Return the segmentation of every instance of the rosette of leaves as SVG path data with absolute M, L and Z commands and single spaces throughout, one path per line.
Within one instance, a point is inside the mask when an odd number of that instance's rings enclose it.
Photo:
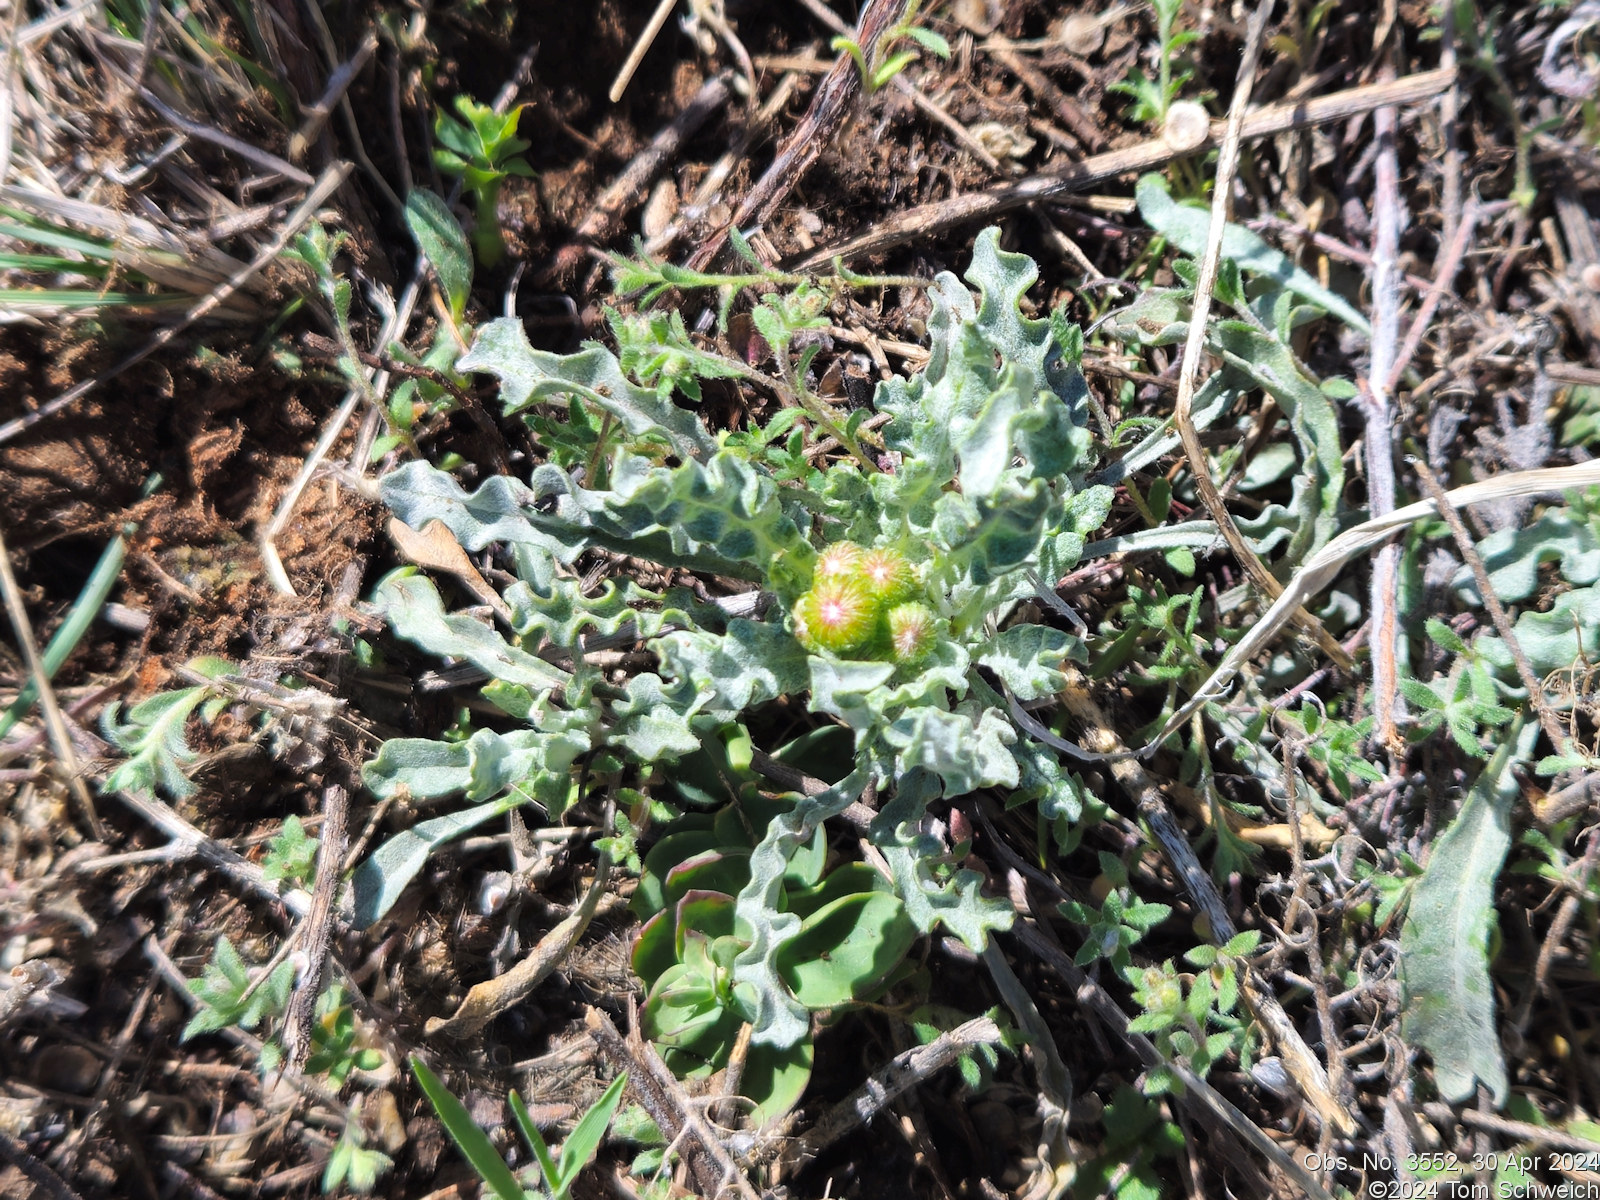
M 677 820 L 646 856 L 633 908 L 645 921 L 633 946 L 632 965 L 647 989 L 640 1027 L 679 1077 L 704 1077 L 727 1066 L 743 1028 L 758 1012 L 748 986 L 736 980 L 736 962 L 751 940 L 736 914 L 736 895 L 749 885 L 753 828 L 763 828 L 785 802 L 758 801 L 726 806 L 715 814 L 693 813 Z M 828 850 L 820 827 L 809 842 L 790 858 L 781 882 L 782 908 L 800 921 L 799 931 L 780 951 L 776 965 L 787 989 L 809 1013 L 840 1013 L 881 994 L 892 984 L 918 934 L 890 881 L 865 863 L 844 864 L 823 875 Z M 750 1102 L 752 1123 L 759 1127 L 797 1104 L 808 1081 L 814 1057 L 810 1031 L 787 1046 L 751 1043 L 741 1067 L 739 1091 Z
M 610 350 L 593 342 L 570 356 L 534 350 L 514 319 L 486 324 L 458 368 L 497 375 L 506 416 L 524 416 L 551 457 L 525 481 L 496 476 L 470 492 L 444 471 L 413 461 L 382 478 L 382 496 L 398 518 L 417 530 L 439 520 L 471 554 L 493 549 L 511 578 L 499 627 L 449 608 L 436 585 L 413 572 L 380 583 L 374 602 L 399 637 L 481 668 L 493 680 L 484 693 L 518 727 L 478 730 L 464 741 L 391 740 L 365 772 L 374 792 L 428 797 L 465 794 L 475 807 L 425 821 L 380 849 L 356 874 L 357 919 L 374 920 L 439 843 L 530 799 L 559 812 L 598 763 L 667 778 L 718 732 L 779 700 L 847 730 L 854 746 L 832 786 L 779 812 L 759 835 L 733 906 L 743 948 L 727 970 L 760 1046 L 793 1047 L 810 1035 L 811 1011 L 784 977 L 785 948 L 804 926 L 785 898 L 790 859 L 871 783 L 887 799 L 870 834 L 890 865 L 905 913 L 920 933 L 943 927 L 981 953 L 991 930 L 1010 926 L 1011 905 L 982 895 L 980 876 L 953 863 L 920 822 L 930 801 L 992 787 L 1035 802 L 1058 836 L 1085 812 L 1085 790 L 1051 752 L 1018 735 L 1008 708 L 1059 692 L 1066 660 L 1085 658 L 1082 641 L 1055 623 L 1039 589 L 1076 566 L 1086 535 L 1103 524 L 1113 492 L 1085 481 L 1094 464 L 1079 330 L 1060 317 L 1029 319 L 1020 305 L 1037 272 L 1027 257 L 1002 251 L 994 229 L 979 235 L 968 276 L 979 296 L 946 272 L 931 285 L 930 359 L 921 373 L 878 385 L 882 452 L 804 468 L 793 447 L 798 422 L 856 437 L 864 414 L 827 416 L 813 395 L 768 437 L 716 434 L 676 399 L 700 355 L 675 322 L 638 323 L 630 332 L 630 364 L 672 362 L 675 372 L 630 373 Z M 916 546 L 920 564 L 909 596 L 916 655 L 834 650 L 801 629 L 796 610 L 846 542 L 865 555 Z M 757 592 L 710 605 L 684 592 L 655 595 L 625 579 L 585 595 L 572 566 L 595 550 L 743 585 Z M 584 655 L 594 636 L 636 639 L 655 656 L 658 668 L 604 680 Z M 804 323 L 809 308 L 763 302 L 764 321 Z M 803 385 L 804 363 L 785 377 Z

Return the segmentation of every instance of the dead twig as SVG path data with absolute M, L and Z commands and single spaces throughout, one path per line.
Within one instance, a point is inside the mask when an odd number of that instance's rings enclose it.
M 594 880 L 572 912 L 541 938 L 529 954 L 504 974 L 474 985 L 450 1018 L 431 1018 L 426 1026 L 427 1036 L 446 1035 L 458 1039 L 473 1036 L 497 1016 L 522 1000 L 543 982 L 569 954 L 588 926 L 605 895 L 609 872 L 609 859 L 603 852 L 598 859 Z
M 1090 978 L 1063 951 L 1029 923 L 1019 919 L 1010 933 L 1073 989 L 1077 1000 L 1116 1036 L 1124 1040 L 1146 1066 L 1168 1068 L 1185 1084 L 1179 1100 L 1194 1111 L 1218 1122 L 1298 1185 L 1313 1200 L 1333 1200 L 1330 1192 L 1296 1160 L 1206 1082 L 1178 1063 L 1169 1062 L 1143 1034 L 1130 1031 L 1128 1018 L 1109 994 Z
M 899 1096 L 957 1060 L 976 1047 L 999 1044 L 1004 1037 L 993 1019 L 979 1016 L 941 1034 L 932 1042 L 902 1052 L 874 1073 L 848 1097 L 832 1105 L 783 1157 L 797 1164 L 814 1158 L 856 1129 L 865 1128 Z
M 335 927 L 335 904 L 348 840 L 347 835 L 348 795 L 342 787 L 331 785 L 324 789 L 315 878 L 308 912 L 295 936 L 306 963 L 300 972 L 286 1012 L 281 1037 L 289 1064 L 301 1068 L 310 1052 L 315 1005 L 322 990 L 330 939 Z
M 659 0 L 657 6 L 616 76 L 608 92 L 608 99 L 613 105 L 620 101 L 637 69 L 671 14 L 677 0 Z
M 1043 199 L 1084 190 L 1118 176 L 1160 168 L 1180 155 L 1158 137 L 1143 144 L 1069 163 L 1052 172 L 918 206 L 883 219 L 870 230 L 839 243 L 811 251 L 784 267 L 801 272 L 825 266 L 834 258 L 853 259 L 943 231 L 954 226 L 987 219 Z M 1364 85 L 1325 97 L 1270 106 L 1244 117 L 1240 137 L 1250 140 L 1341 121 L 1389 103 L 1400 106 L 1428 100 L 1450 85 L 1455 72 L 1438 69 L 1403 78 L 1391 84 Z M 1226 123 L 1216 122 L 1205 141 L 1188 153 L 1198 154 L 1221 141 Z
M 634 1021 L 628 1039 L 624 1039 L 606 1014 L 592 1007 L 587 1010 L 586 1024 L 604 1056 L 619 1070 L 629 1071 L 630 1084 L 643 1106 L 671 1145 L 677 1145 L 696 1183 L 698 1193 L 707 1200 L 716 1200 L 731 1188 L 744 1200 L 759 1200 L 742 1171 L 707 1123 L 696 1112 L 693 1103 L 650 1044 L 639 1036 Z
M 1081 737 L 1089 750 L 1108 756 L 1111 775 L 1132 800 L 1196 907 L 1209 925 L 1212 943 L 1223 947 L 1238 931 L 1219 892 L 1176 822 L 1157 783 L 1124 746 L 1089 689 L 1087 680 L 1072 668 L 1061 696 L 1064 704 L 1084 728 Z M 1253 1016 L 1265 1027 L 1302 1095 L 1322 1122 L 1347 1135 L 1357 1127 L 1346 1108 L 1332 1094 L 1325 1069 L 1311 1051 L 1278 1000 L 1253 967 L 1242 973 L 1241 990 Z
M 25 1176 L 39 1191 L 31 1193 L 42 1200 L 81 1200 L 77 1193 L 72 1189 L 46 1164 L 33 1155 L 24 1144 L 5 1131 L 0 1131 L 0 1156 Z
M 112 793 L 139 816 L 164 833 L 174 845 L 170 857 L 175 861 L 194 856 L 259 897 L 281 904 L 293 915 L 303 918 L 310 914 L 312 896 L 300 888 L 281 893 L 276 885 L 266 880 L 261 868 L 196 828 L 169 806 L 154 797 L 119 790 Z
M 1373 260 L 1370 275 L 1373 304 L 1370 379 L 1360 399 L 1365 419 L 1365 455 L 1369 510 L 1374 517 L 1392 512 L 1396 501 L 1393 443 L 1395 434 L 1392 376 L 1399 333 L 1400 285 L 1398 260 L 1400 235 L 1405 224 L 1395 137 L 1398 115 L 1395 106 L 1385 104 L 1374 113 L 1376 147 Z M 1378 548 L 1369 585 L 1371 658 L 1376 741 L 1398 756 L 1402 745 L 1396 729 L 1396 718 L 1404 711 L 1398 691 L 1396 651 L 1398 637 L 1398 594 L 1401 548 L 1392 541 Z M 1394 68 L 1386 63 L 1382 73 L 1391 80 Z
M 595 200 L 590 211 L 576 229 L 576 241 L 562 248 L 551 263 L 540 274 L 540 280 L 548 281 L 564 274 L 588 256 L 588 244 L 601 241 L 613 235 L 619 226 L 623 212 L 636 201 L 661 168 L 675 156 L 684 143 L 727 103 L 732 91 L 729 74 L 721 73 L 708 79 L 681 112 L 654 136 Z
M 850 57 L 841 55 L 820 85 L 805 116 L 785 140 L 771 165 L 741 201 L 732 220 L 706 240 L 689 260 L 690 269 L 705 270 L 721 251 L 731 230 L 766 221 L 832 143 L 860 87 L 860 74 Z M 858 21 L 853 40 L 869 51 L 903 10 L 903 0 L 868 0 Z

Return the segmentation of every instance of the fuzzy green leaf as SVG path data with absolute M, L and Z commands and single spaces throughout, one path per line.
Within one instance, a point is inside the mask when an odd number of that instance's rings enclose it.
M 1413 889 L 1400 943 L 1403 998 L 1402 1031 L 1408 1042 L 1432 1054 L 1439 1093 L 1451 1103 L 1470 1099 L 1477 1080 L 1489 1088 L 1498 1104 L 1504 1102 L 1509 1085 L 1494 1020 L 1494 996 L 1486 951 L 1493 914 L 1493 887 L 1510 846 L 1509 817 L 1519 789 L 1508 770 L 1517 737 L 1512 732 L 1477 779 L 1450 828 L 1435 840 L 1424 874 Z
M 1246 271 L 1274 280 L 1281 288 L 1316 305 L 1361 333 L 1370 333 L 1369 323 L 1352 305 L 1326 288 L 1251 230 L 1231 223 L 1224 226 L 1221 254 Z M 1162 175 L 1143 175 L 1136 188 L 1136 197 L 1142 218 L 1185 253 L 1198 258 L 1205 251 L 1210 225 L 1210 211 L 1174 202 Z
M 560 355 L 532 348 L 519 320 L 503 317 L 481 328 L 471 350 L 458 361 L 459 370 L 490 373 L 501 379 L 501 401 L 508 416 L 536 403 L 559 396 L 574 395 L 599 410 L 609 413 L 634 437 L 665 432 L 680 457 L 705 459 L 715 452 L 717 445 L 694 414 L 667 403 L 654 389 L 641 388 L 630 380 L 613 353 L 594 342 L 576 354 Z

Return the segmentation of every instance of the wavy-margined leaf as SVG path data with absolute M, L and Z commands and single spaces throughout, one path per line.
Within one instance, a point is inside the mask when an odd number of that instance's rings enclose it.
M 482 728 L 465 741 L 447 742 L 410 738 L 392 739 L 384 743 L 378 755 L 364 766 L 363 777 L 369 789 L 382 799 L 397 794 L 401 788 L 416 797 L 435 797 L 461 792 L 471 801 L 485 800 L 539 773 L 564 776 L 578 756 L 592 748 L 588 729 L 562 727 L 552 720 L 556 728 L 531 728 L 503 734 Z
M 735 986 L 751 1007 L 752 1043 L 777 1047 L 793 1046 L 810 1036 L 810 1015 L 785 985 L 779 969 L 779 950 L 798 933 L 802 921 L 795 914 L 779 910 L 790 857 L 810 840 L 821 823 L 843 811 L 858 798 L 873 772 L 859 765 L 845 780 L 818 794 L 800 798 L 794 808 L 775 817 L 750 857 L 750 882 L 736 897 L 736 914 L 741 930 L 749 933 L 749 947 L 734 961 Z
M 1274 280 L 1284 290 L 1314 304 L 1360 332 L 1370 334 L 1370 326 L 1362 314 L 1341 297 L 1327 289 L 1253 231 L 1228 222 L 1224 227 L 1221 256 L 1237 263 L 1242 270 Z M 1185 253 L 1197 258 L 1204 253 L 1209 234 L 1210 211 L 1174 202 L 1163 177 L 1153 173 L 1141 177 L 1136 188 L 1136 199 L 1143 219 Z
M 410 463 L 383 477 L 381 498 L 402 521 L 416 529 L 440 519 L 466 549 L 476 551 L 500 541 L 521 549 L 525 561 L 538 551 L 566 564 L 594 546 L 672 566 L 763 582 L 786 569 L 804 573 L 814 554 L 786 507 L 787 498 L 768 477 L 734 454 L 717 452 L 708 463 L 688 461 L 675 468 L 660 467 L 640 456 L 623 456 L 614 466 L 609 490 L 585 490 L 552 463 L 535 468 L 527 485 L 498 475 L 469 493 L 450 476 L 425 463 Z
M 678 588 L 670 598 L 647 590 L 628 578 L 603 581 L 594 595 L 584 595 L 583 580 L 556 574 L 556 559 L 537 550 L 530 550 L 519 566 L 522 577 L 504 590 L 504 597 L 511 611 L 511 623 L 521 637 L 570 649 L 578 647 L 580 635 L 609 636 L 631 626 L 639 639 L 654 637 L 667 622 L 688 624 L 692 619 L 684 606 L 694 603 L 688 593 Z
M 995 673 L 1018 700 L 1029 701 L 1058 693 L 1065 686 L 1065 677 L 1057 668 L 1070 658 L 1085 662 L 1086 651 L 1081 640 L 1056 629 L 1033 624 L 1022 624 L 1003 629 L 977 650 L 977 663 Z
M 1009 747 L 1017 741 L 1017 731 L 999 710 L 968 702 L 951 712 L 932 707 L 918 707 L 904 711 L 882 729 L 883 740 L 896 752 L 897 776 L 919 768 L 941 779 L 947 797 L 956 797 L 987 787 L 1013 787 L 1019 782 L 1018 765 Z
M 1254 381 L 1276 399 L 1285 412 L 1299 447 L 1302 477 L 1310 480 L 1310 503 L 1296 506 L 1305 509 L 1300 527 L 1292 541 L 1287 555 L 1296 562 L 1327 542 L 1337 530 L 1337 517 L 1344 486 L 1343 452 L 1337 415 L 1326 394 L 1303 371 L 1291 351 L 1274 335 L 1240 321 L 1216 321 L 1209 332 L 1207 343 L 1227 364 Z
M 405 568 L 387 575 L 374 592 L 374 602 L 397 635 L 433 653 L 463 659 L 496 679 L 538 691 L 549 691 L 567 686 L 570 675 L 502 639 L 493 629 L 471 616 L 447 613 L 432 581 Z
M 659 676 L 647 673 L 633 676 L 628 680 L 625 697 L 612 704 L 615 719 L 608 737 L 609 743 L 622 747 L 643 763 L 670 762 L 698 750 L 701 744 L 692 727 L 691 720 L 700 710 L 698 694 L 690 685 L 667 686 Z
M 1500 529 L 1476 544 L 1495 594 L 1505 603 L 1521 602 L 1538 590 L 1540 566 L 1548 562 L 1560 563 L 1560 576 L 1574 586 L 1583 587 L 1600 580 L 1600 532 L 1595 515 L 1565 507 L 1546 513 L 1530 525 Z M 1464 565 L 1457 573 L 1453 583 L 1473 603 L 1481 603 L 1470 569 Z
M 726 634 L 718 635 L 702 629 L 685 629 L 662 635 L 653 644 L 666 674 L 691 685 L 707 707 L 732 716 L 752 706 L 805 690 L 808 679 L 807 653 L 786 629 L 771 623 L 735 619 L 728 622 Z
M 1555 671 L 1574 669 L 1585 657 L 1593 660 L 1600 645 L 1600 586 L 1592 586 L 1560 594 L 1547 612 L 1523 612 L 1513 625 L 1514 633 L 1536 676 L 1543 677 Z M 1484 632 L 1473 642 L 1477 652 L 1504 675 L 1513 670 L 1512 656 L 1506 644 L 1496 635 Z
M 895 418 L 884 429 L 885 444 L 905 457 L 895 476 L 873 482 L 887 511 L 907 511 L 930 502 L 955 477 L 969 503 L 1007 504 L 996 494 L 1006 476 L 1019 473 L 1022 479 L 1062 480 L 1085 464 L 1089 448 L 1085 411 L 1086 384 L 1054 340 L 1052 322 L 1025 317 L 1019 304 L 1038 275 L 1031 259 L 999 250 L 997 229 L 980 233 L 966 278 L 982 290 L 980 305 L 950 273 L 940 275 L 930 293 L 935 309 L 928 325 L 932 344 L 929 364 L 918 377 L 883 381 L 875 397 L 875 407 Z M 1023 467 L 1010 467 L 1019 454 Z
M 503 317 L 481 328 L 471 350 L 459 360 L 457 369 L 495 374 L 501 381 L 501 400 L 507 416 L 555 396 L 573 395 L 614 417 L 623 428 L 636 437 L 665 433 L 677 454 L 685 458 L 709 459 L 718 447 L 695 413 L 676 407 L 653 390 L 636 386 L 623 371 L 615 355 L 595 342 L 573 355 L 560 355 L 532 348 L 519 320 Z
M 1509 818 L 1519 788 L 1507 770 L 1519 730 L 1514 728 L 1469 792 L 1455 821 L 1435 842 L 1423 875 L 1414 887 L 1399 944 L 1403 993 L 1402 1031 L 1407 1041 L 1431 1054 L 1439 1093 L 1455 1103 L 1471 1098 L 1477 1080 L 1489 1088 L 1498 1106 L 1507 1097 L 1508 1081 L 1497 1034 L 1487 952 L 1493 909 L 1493 887 L 1510 846 Z
M 945 791 L 939 780 L 927 771 L 912 771 L 901 777 L 894 797 L 883 808 L 871 829 L 873 843 L 882 850 L 893 874 L 896 890 L 905 904 L 907 915 L 919 930 L 927 934 L 943 926 L 976 953 L 983 953 L 990 932 L 1010 929 L 1016 913 L 1008 901 L 982 895 L 983 879 L 977 872 L 964 868 L 937 874 L 937 865 L 945 854 L 945 848 L 923 825 L 928 803 Z
M 424 529 L 431 520 L 441 520 L 465 550 L 476 552 L 498 542 L 514 547 L 533 544 L 567 563 L 573 560 L 586 548 L 581 542 L 573 546 L 536 525 L 531 518 L 537 497 L 529 486 L 509 476 L 493 476 L 470 493 L 451 475 L 423 461 L 413 461 L 402 465 L 382 476 L 379 486 L 381 500 L 401 521 L 415 529 Z

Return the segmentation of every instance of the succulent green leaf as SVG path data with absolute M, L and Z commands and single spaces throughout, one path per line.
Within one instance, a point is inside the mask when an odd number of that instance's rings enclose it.
M 898 896 L 874 891 L 842 896 L 806 918 L 793 940 L 786 943 L 778 955 L 778 968 L 788 988 L 803 1005 L 814 1010 L 837 1007 L 865 997 L 874 986 L 886 977 L 904 958 L 918 934 Z

